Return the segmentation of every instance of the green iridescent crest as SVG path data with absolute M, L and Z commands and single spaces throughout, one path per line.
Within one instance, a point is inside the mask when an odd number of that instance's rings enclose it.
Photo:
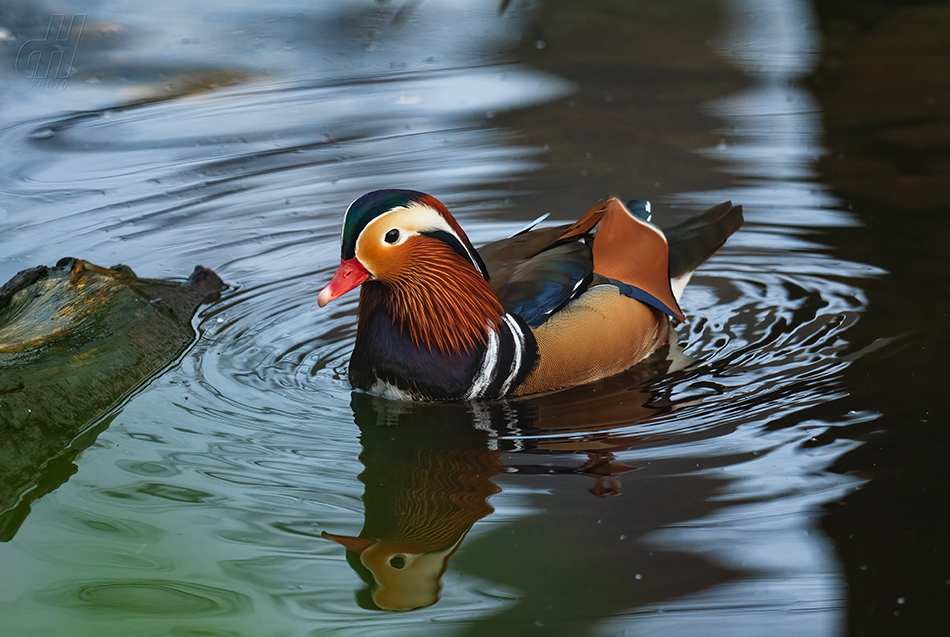
M 425 196 L 424 193 L 412 190 L 392 189 L 384 189 L 370 192 L 358 198 L 350 205 L 345 214 L 343 225 L 341 245 L 341 255 L 344 260 L 354 258 L 356 242 L 360 234 L 367 225 L 378 216 L 398 207 L 403 207 Z

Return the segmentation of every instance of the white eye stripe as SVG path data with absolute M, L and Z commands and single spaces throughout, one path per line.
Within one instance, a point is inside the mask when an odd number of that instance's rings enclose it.
M 441 214 L 427 205 L 415 202 L 412 202 L 403 209 L 412 212 L 421 212 L 430 224 L 426 227 L 420 226 L 417 230 L 418 233 L 435 231 L 442 231 L 451 235 L 465 252 L 468 259 L 481 274 L 487 278 L 488 274 L 480 264 L 480 259 L 472 253 L 467 241 L 464 241 Z
M 442 230 L 456 234 L 440 215 L 430 207 L 419 204 L 411 204 L 405 207 L 399 206 L 381 214 L 367 224 L 361 234 L 365 234 L 370 228 L 379 225 L 390 226 L 386 229 L 394 228 L 410 233 L 419 233 L 423 231 Z
M 370 221 L 361 232 L 356 242 L 356 249 L 359 253 L 360 246 L 366 236 L 371 235 L 378 237 L 380 242 L 386 245 L 399 245 L 411 237 L 428 232 L 440 231 L 448 233 L 458 241 L 465 249 L 470 259 L 475 262 L 470 252 L 456 232 L 438 212 L 429 206 L 413 202 L 406 206 L 400 206 L 392 209 Z M 385 241 L 386 233 L 393 229 L 399 230 L 400 239 L 392 244 Z
M 442 231 L 449 233 L 458 240 L 460 239 L 455 231 L 441 214 L 427 205 L 415 202 L 411 202 L 408 206 L 393 210 L 405 210 L 410 214 L 406 217 L 414 222 L 411 226 L 406 228 L 418 234 L 425 232 Z

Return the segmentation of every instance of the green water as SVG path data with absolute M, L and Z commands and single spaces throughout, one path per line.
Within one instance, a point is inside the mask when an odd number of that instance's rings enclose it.
M 945 375 L 950 184 L 945 3 L 786 2 L 414 2 L 138 3 L 110 0 L 67 7 L 17 1 L 0 5 L 0 282 L 28 267 L 74 256 L 107 266 L 123 261 L 146 277 L 177 277 L 201 263 L 232 286 L 222 299 L 198 312 L 195 344 L 46 463 L 1 516 L 0 634 L 13 636 L 84 635 L 920 635 L 945 633 L 947 582 L 945 431 L 940 405 Z M 677 330 L 681 354 L 595 385 L 508 404 L 409 406 L 350 392 L 345 373 L 355 333 L 355 295 L 319 311 L 314 300 L 338 263 L 340 221 L 350 200 L 380 186 L 427 190 L 449 205 L 476 245 L 513 233 L 544 212 L 568 222 L 604 196 L 651 199 L 661 226 L 729 198 L 745 207 L 746 226 L 694 277 L 682 303 L 690 322 Z M 83 16 L 80 39 L 52 43 L 47 32 L 56 15 Z M 343 548 L 373 544 L 385 566 Z

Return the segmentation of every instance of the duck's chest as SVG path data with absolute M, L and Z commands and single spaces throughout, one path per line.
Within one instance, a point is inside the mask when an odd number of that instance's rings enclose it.
M 409 336 L 409 331 L 401 328 L 387 312 L 380 310 L 361 317 L 359 331 L 349 370 L 350 381 L 356 388 L 396 398 L 418 400 L 463 400 L 501 397 L 507 395 L 524 380 L 536 361 L 536 344 L 530 330 L 521 319 L 510 315 L 504 316 L 497 329 L 486 329 L 486 341 L 461 352 L 446 352 L 415 343 Z

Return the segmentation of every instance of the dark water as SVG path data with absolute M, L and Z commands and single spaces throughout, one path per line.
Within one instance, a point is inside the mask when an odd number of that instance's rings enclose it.
M 115 0 L 71 6 L 22 2 L 0 4 L 0 277 L 71 254 L 106 266 L 121 261 L 150 277 L 179 276 L 197 263 L 213 268 L 233 288 L 197 317 L 195 345 L 46 466 L 2 520 L 0 596 L 4 635 L 588 634 L 593 635 L 943 635 L 950 577 L 943 409 L 948 318 L 950 146 L 950 10 L 945 3 L 692 1 L 579 3 L 405 2 L 140 3 Z M 351 392 L 344 378 L 355 331 L 355 295 L 318 311 L 314 298 L 339 261 L 339 223 L 347 203 L 369 189 L 391 186 L 426 190 L 446 202 L 477 244 L 513 233 L 542 212 L 569 221 L 605 195 L 651 199 L 661 225 L 728 198 L 745 206 L 746 226 L 693 279 L 682 304 L 691 322 L 679 329 L 678 352 L 603 383 L 505 405 L 405 405 Z M 52 46 L 46 30 L 59 13 L 82 34 Z

